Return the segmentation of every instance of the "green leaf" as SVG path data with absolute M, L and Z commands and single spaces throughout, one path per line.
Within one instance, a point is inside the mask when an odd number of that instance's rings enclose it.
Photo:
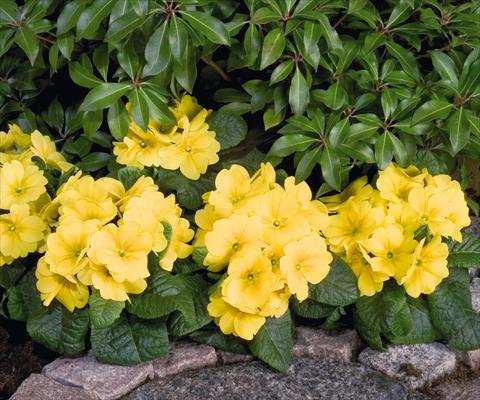
M 77 0 L 70 2 L 66 3 L 64 7 L 58 17 L 57 22 L 57 36 L 64 34 L 75 26 L 81 14 L 85 7 L 85 2 L 81 0 Z
M 106 108 L 115 102 L 128 92 L 131 86 L 130 83 L 124 82 L 122 83 L 102 83 L 94 88 L 88 93 L 80 107 L 81 110 L 88 111 L 92 111 Z
M 118 0 L 95 0 L 92 4 L 81 13 L 78 19 L 77 24 L 77 36 L 79 39 L 93 36 L 99 27 L 102 20 L 106 18 L 110 12 L 117 1 Z
M 197 265 L 201 267 L 204 267 L 203 261 L 208 253 L 208 250 L 205 248 L 207 247 L 194 247 L 192 255 L 192 258 Z
M 10 0 L 2 0 L 4 1 L 0 1 L 0 21 L 4 21 L 6 22 L 15 24 L 17 19 L 17 7 L 16 3 Z
M 119 169 L 117 173 L 117 177 L 120 181 L 124 187 L 126 191 L 130 189 L 137 181 L 141 177 L 145 175 L 145 170 L 134 167 L 124 167 Z
M 106 363 L 115 364 L 130 365 L 152 360 L 168 353 L 168 337 L 165 322 L 156 320 L 144 321 L 132 316 L 128 318 L 124 314 L 112 325 L 105 328 L 97 328 L 92 325 L 91 334 L 91 344 L 96 357 L 100 361 Z
M 357 278 L 350 268 L 342 259 L 335 255 L 328 274 L 325 279 L 318 284 L 314 285 L 309 285 L 309 298 L 319 303 L 323 303 L 333 306 L 346 306 L 353 303 L 358 299 L 359 295 L 357 284 Z
M 387 41 L 386 44 L 387 49 L 390 54 L 397 59 L 405 71 L 409 75 L 418 82 L 420 79 L 420 73 L 416 61 L 415 57 L 407 50 L 401 46 L 391 41 Z
M 18 287 L 10 287 L 7 291 L 7 309 L 9 317 L 13 320 L 20 321 L 24 321 L 27 319 L 27 315 L 25 309 L 21 291 Z
M 292 60 L 288 60 L 281 63 L 273 70 L 271 75 L 269 84 L 272 85 L 274 84 L 282 81 L 288 77 L 293 69 L 295 62 Z
M 77 166 L 84 171 L 92 172 L 97 171 L 105 166 L 109 163 L 113 156 L 110 154 L 102 152 L 92 152 L 82 158 L 81 162 L 78 163 Z
M 303 114 L 310 101 L 310 97 L 309 88 L 307 83 L 303 75 L 298 67 L 297 67 L 291 82 L 289 92 L 289 103 L 293 113 L 296 115 L 300 115 Z
M 309 136 L 304 135 L 300 134 L 290 135 L 283 136 L 276 140 L 269 151 L 269 155 L 283 157 L 287 156 L 295 152 L 303 151 L 307 149 L 311 144 L 318 142 L 318 140 Z
M 15 35 L 15 41 L 18 45 L 25 53 L 30 61 L 31 65 L 35 65 L 34 64 L 39 52 L 39 43 L 34 32 L 27 26 L 18 29 Z
M 149 39 L 145 48 L 145 58 L 147 63 L 144 69 L 144 74 L 149 75 L 157 75 L 166 69 L 169 63 L 171 54 L 168 42 L 169 39 L 167 30 L 168 24 L 164 22 L 158 27 Z
M 75 83 L 81 86 L 89 88 L 94 88 L 100 85 L 104 82 L 98 78 L 93 74 L 91 70 L 89 70 L 84 66 L 78 62 L 68 63 L 69 68 L 69 72 L 70 76 Z
M 335 124 L 332 128 L 327 138 L 329 143 L 335 151 L 345 140 L 348 136 L 350 132 L 349 118 L 344 118 Z
M 194 83 L 197 75 L 196 60 L 194 54 L 195 49 L 193 49 L 191 44 L 187 43 L 184 52 L 182 60 L 175 60 L 174 62 L 173 69 L 176 79 L 181 86 L 186 90 L 191 93 L 192 92 Z
M 156 90 L 145 86 L 142 90 L 146 100 L 148 104 L 150 116 L 157 122 L 165 126 L 170 126 L 176 122 L 175 116 L 173 114 L 166 104 L 165 98 L 159 94 Z
M 101 125 L 103 121 L 103 110 L 98 110 L 94 111 L 88 111 L 83 114 L 82 123 L 83 128 L 85 132 L 85 136 L 90 139 L 93 137 Z
M 412 156 L 408 152 L 404 142 L 400 140 L 397 136 L 387 130 L 387 134 L 392 145 L 393 154 L 397 163 L 402 167 L 406 167 L 408 162 Z
M 443 80 L 451 81 L 453 83 L 454 87 L 458 87 L 458 78 L 454 61 L 447 55 L 439 51 L 435 51 L 430 54 L 434 68 Z
M 0 268 L 0 287 L 7 289 L 15 285 L 18 279 L 22 276 L 26 269 L 22 264 L 17 263 L 10 265 L 5 265 Z
M 268 7 L 262 7 L 258 9 L 257 9 L 253 15 L 252 19 L 252 23 L 254 24 L 258 24 L 260 25 L 269 23 L 279 21 L 281 17 L 277 12 Z
M 200 32 L 205 35 L 207 39 L 214 43 L 230 46 L 230 37 L 227 29 L 224 23 L 212 16 L 202 12 L 181 10 L 181 14 L 185 20 L 191 24 L 193 28 L 197 29 Z
M 246 138 L 248 126 L 242 117 L 232 113 L 223 111 L 220 111 L 216 113 L 208 120 L 209 130 L 216 132 L 216 140 L 220 142 L 222 151 L 223 150 L 231 148 L 237 145 Z
M 339 49 L 343 48 L 342 43 L 337 33 L 330 23 L 326 15 L 321 13 L 316 13 L 315 18 L 319 21 L 321 31 L 323 36 L 327 42 L 329 49 Z
M 260 32 L 259 31 L 255 24 L 250 24 L 245 34 L 244 42 L 244 46 L 247 59 L 247 65 L 253 65 L 256 61 L 260 53 L 262 44 Z
M 386 26 L 387 28 L 391 28 L 400 24 L 408 19 L 413 12 L 412 8 L 406 3 L 404 2 L 399 2 L 401 3 L 397 5 L 393 8 L 388 21 L 387 22 Z
M 366 163 L 371 163 L 371 164 L 375 163 L 375 156 L 371 146 L 365 143 L 360 142 L 356 142 L 351 144 L 344 143 L 340 145 L 339 150 L 351 158 L 356 159 L 362 161 Z
M 452 146 L 453 154 L 457 154 L 461 150 L 468 144 L 470 137 L 470 124 L 467 118 L 463 107 L 461 107 L 451 115 L 448 120 L 449 136 L 450 142 Z
M 347 102 L 348 98 L 347 92 L 339 81 L 338 81 L 333 84 L 329 86 L 329 87 L 325 93 L 323 100 L 324 104 L 328 107 L 334 110 L 338 110 L 342 108 L 345 103 Z
M 226 335 L 221 332 L 217 327 L 211 327 L 209 326 L 191 333 L 189 336 L 194 341 L 212 346 L 216 348 L 224 351 L 242 354 L 248 354 L 248 349 L 246 345 L 239 339 L 231 335 Z
M 285 35 L 282 29 L 276 28 L 268 32 L 268 33 L 265 37 L 262 49 L 261 62 L 260 69 L 262 70 L 272 64 L 279 59 L 283 52 L 285 48 Z
M 98 290 L 94 289 L 90 295 L 89 300 L 89 310 L 90 320 L 92 324 L 95 328 L 106 328 L 112 325 L 119 318 L 121 313 L 125 306 L 125 302 L 121 301 L 117 301 L 105 299 L 101 297 Z
M 388 120 L 393 114 L 397 108 L 398 102 L 398 98 L 393 89 L 391 89 L 387 87 L 382 91 L 381 98 L 381 104 L 385 119 Z
M 183 55 L 188 41 L 188 36 L 187 31 L 183 24 L 179 22 L 179 18 L 173 15 L 168 24 L 168 41 L 171 53 L 176 60 L 182 60 Z
M 56 303 L 48 308 L 44 308 L 39 312 L 27 319 L 27 330 L 32 339 L 38 342 L 49 349 L 71 356 L 77 355 L 85 350 L 85 338 L 89 325 L 89 316 L 88 309 L 76 310 L 72 313 L 58 303 Z
M 438 119 L 442 120 L 448 117 L 452 108 L 452 104 L 445 100 L 434 99 L 425 103 L 420 107 L 416 110 L 412 118 L 412 125 L 428 122 Z
M 322 175 L 326 183 L 328 183 L 331 187 L 340 192 L 342 188 L 342 168 L 340 159 L 336 151 L 331 148 L 330 144 L 327 143 L 326 142 L 321 156 L 320 163 L 322 171 Z
M 440 283 L 432 294 L 427 297 L 431 318 L 436 328 L 440 330 L 447 339 L 449 346 L 459 350 L 472 350 L 480 348 L 480 314 L 472 309 L 470 291 L 470 284 L 469 274 L 467 269 L 454 269 L 449 270 L 450 275 Z
M 294 314 L 304 318 L 315 319 L 325 318 L 331 315 L 336 309 L 336 307 L 325 304 L 319 303 L 311 299 L 307 299 L 301 302 L 300 302 L 294 298 L 291 301 L 291 308 Z
M 448 263 L 448 267 L 469 268 L 475 267 L 480 268 L 480 238 L 476 235 L 468 233 L 463 233 L 463 242 L 455 242 L 452 240 L 449 247 Z
M 467 95 L 473 93 L 477 89 L 480 82 L 480 60 L 479 60 L 470 65 L 468 69 L 464 67 L 462 73 L 460 80 L 460 94 Z
M 144 23 L 144 19 L 139 17 L 136 13 L 127 13 L 114 20 L 110 25 L 105 35 L 104 40 L 108 42 L 118 42 L 122 40 L 134 30 Z
M 146 131 L 149 121 L 149 112 L 148 105 L 143 89 L 140 87 L 136 88 L 130 92 L 128 97 L 132 105 L 131 112 L 132 117 L 133 115 L 134 120 L 137 124 L 142 130 Z
M 385 169 L 393 158 L 393 145 L 388 131 L 385 131 L 377 140 L 375 144 L 375 157 L 377 164 L 380 169 Z
M 321 152 L 322 150 L 320 146 L 319 146 L 312 149 L 308 150 L 302 155 L 300 160 L 295 171 L 295 178 L 296 182 L 300 182 L 308 178 L 316 164 L 320 162 Z
M 121 100 L 118 100 L 112 104 L 108 111 L 107 118 L 109 128 L 111 133 L 114 138 L 121 141 L 128 132 L 129 122 L 130 124 L 128 113 L 124 104 Z
M 424 299 L 420 298 L 415 299 L 407 296 L 405 307 L 409 308 L 412 324 L 412 329 L 405 335 L 388 335 L 388 339 L 395 344 L 406 344 L 429 343 L 441 339 L 441 335 L 433 325 L 431 320 L 427 303 Z
M 293 343 L 292 333 L 293 329 L 290 313 L 287 311 L 281 318 L 269 318 L 250 343 L 249 347 L 252 353 L 261 360 L 279 372 L 285 372 L 288 368 L 292 355 Z

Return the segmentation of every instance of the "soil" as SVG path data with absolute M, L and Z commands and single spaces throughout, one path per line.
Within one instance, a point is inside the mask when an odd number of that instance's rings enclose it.
M 31 341 L 25 329 L 25 324 L 6 320 L 0 317 L 0 399 L 6 399 L 10 397 L 21 383 L 26 378 L 32 373 L 37 373 L 41 371 L 42 367 L 56 358 L 55 353 Z

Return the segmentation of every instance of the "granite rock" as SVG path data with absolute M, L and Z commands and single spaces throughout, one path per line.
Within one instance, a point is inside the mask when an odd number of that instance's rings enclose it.
M 446 382 L 440 385 L 435 388 L 435 392 L 438 399 L 447 400 L 455 399 L 456 400 L 474 400 L 480 398 L 480 378 L 471 381 L 451 383 Z
M 463 363 L 470 368 L 475 370 L 480 369 L 480 349 L 475 349 L 477 350 L 465 351 L 457 351 L 457 360 Z
M 255 359 L 253 355 L 249 354 L 244 354 L 228 352 L 220 350 L 217 350 L 217 354 L 218 362 L 221 365 L 225 365 L 237 363 L 243 363 L 252 361 Z
M 470 287 L 472 303 L 472 308 L 478 312 L 480 312 L 480 278 L 473 278 Z
M 431 383 L 437 379 L 454 371 L 456 367 L 456 353 L 440 343 L 431 343 L 427 344 L 401 345 L 391 345 L 386 352 L 381 352 L 366 348 L 359 356 L 359 361 L 364 365 L 372 368 L 384 373 L 388 376 L 403 381 L 410 387 L 414 389 L 422 387 Z
M 157 378 L 175 374 L 185 371 L 198 369 L 215 366 L 217 362 L 217 356 L 214 348 L 208 345 L 183 342 L 176 342 L 171 348 L 167 356 L 157 359 L 152 362 L 155 376 Z
M 308 327 L 298 327 L 296 330 L 296 338 L 293 350 L 293 354 L 298 357 L 314 357 L 312 358 L 328 357 L 336 359 L 341 361 L 348 362 L 353 360 L 358 352 L 361 342 L 356 332 L 352 330 L 348 330 L 338 334 L 330 335 L 321 329 Z
M 471 216 L 471 222 L 470 226 L 466 227 L 464 230 L 464 232 L 469 233 L 476 234 L 474 235 L 480 236 L 480 217 Z
M 139 386 L 149 378 L 154 378 L 153 368 L 151 363 L 147 363 L 131 366 L 111 365 L 98 362 L 91 351 L 86 356 L 78 358 L 59 358 L 43 368 L 42 374 L 62 384 L 81 388 L 94 398 L 102 400 L 112 400 L 117 399 Z
M 189 372 L 149 382 L 126 396 L 123 400 L 198 400 L 218 399 L 239 400 L 305 400 L 314 399 L 343 400 L 399 400 L 428 399 L 428 397 L 408 389 L 406 386 L 362 365 L 351 363 L 345 363 L 330 359 L 294 358 L 288 371 L 284 374 L 274 372 L 261 363 L 235 364 Z
M 25 379 L 10 399 L 11 400 L 90 400 L 94 400 L 83 389 L 75 387 L 62 385 L 41 374 L 31 374 L 26 380 Z

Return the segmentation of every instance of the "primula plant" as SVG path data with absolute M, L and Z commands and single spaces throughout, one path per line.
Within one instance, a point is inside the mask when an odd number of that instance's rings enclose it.
M 463 231 L 478 212 L 480 143 L 480 6 L 477 1 L 262 0 L 228 1 L 172 0 L 126 0 L 24 1 L 0 0 L 0 312 L 7 318 L 24 322 L 32 339 L 57 352 L 72 356 L 92 348 L 99 361 L 131 365 L 165 355 L 171 339 L 184 337 L 228 351 L 253 354 L 278 371 L 286 371 L 291 357 L 295 324 L 320 324 L 324 329 L 355 328 L 370 347 L 381 350 L 390 345 L 442 341 L 461 351 L 480 348 L 480 316 L 471 307 L 468 268 L 480 266 L 480 239 Z

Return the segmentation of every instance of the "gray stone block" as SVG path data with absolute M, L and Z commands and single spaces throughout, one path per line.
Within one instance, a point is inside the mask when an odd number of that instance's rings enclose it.
M 168 355 L 152 361 L 155 377 L 158 378 L 175 374 L 185 371 L 199 369 L 215 366 L 217 362 L 217 356 L 214 348 L 208 345 L 183 342 L 178 342 L 172 345 Z
M 477 400 L 480 396 L 480 378 L 470 381 L 451 383 L 444 383 L 436 387 L 435 391 L 439 399 L 450 400 Z
M 473 278 L 470 287 L 472 303 L 472 308 L 478 312 L 480 312 L 480 278 Z
M 75 387 L 63 385 L 41 374 L 31 374 L 26 380 L 25 379 L 10 399 L 11 400 L 94 400 L 83 389 Z
M 340 400 L 425 400 L 429 398 L 411 390 L 404 385 L 360 364 L 339 362 L 328 358 L 320 359 L 302 358 L 293 360 L 287 374 L 274 372 L 259 362 L 244 364 L 235 364 L 189 372 L 149 382 L 126 396 L 124 400 L 202 400 L 217 399 L 240 400 L 307 400 L 311 399 Z
M 373 350 L 369 348 L 363 351 L 359 356 L 359 362 L 364 365 L 385 373 L 387 376 L 398 379 L 404 382 L 413 389 L 420 388 L 431 383 L 437 379 L 454 371 L 456 367 L 456 356 L 454 351 L 439 343 L 432 343 L 428 344 L 402 345 L 391 345 L 386 352 L 381 352 Z
M 360 339 L 355 331 L 349 330 L 337 334 L 331 335 L 327 334 L 324 330 L 318 328 L 304 327 L 298 327 L 296 330 L 296 338 L 293 350 L 293 354 L 298 357 L 308 357 L 317 358 L 328 357 L 347 362 L 352 361 L 356 356 L 361 344 Z
M 243 354 L 228 352 L 220 350 L 217 350 L 217 353 L 218 363 L 222 365 L 226 365 L 238 363 L 243 363 L 252 361 L 255 359 L 253 355 L 249 354 Z
M 88 355 L 78 358 L 60 358 L 45 366 L 42 371 L 42 374 L 60 383 L 81 388 L 91 396 L 100 400 L 112 400 L 117 399 L 126 394 L 146 381 L 149 377 L 154 378 L 152 363 L 147 363 L 131 366 L 110 365 L 98 362 L 91 351 Z

